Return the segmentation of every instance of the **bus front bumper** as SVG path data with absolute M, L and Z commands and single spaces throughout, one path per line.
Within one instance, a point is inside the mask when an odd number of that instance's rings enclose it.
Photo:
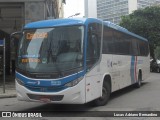
M 70 87 L 58 92 L 36 92 L 32 91 L 21 85 L 16 81 L 16 88 L 17 96 L 18 100 L 23 101 L 41 102 L 50 103 L 68 104 L 81 104 L 85 103 L 85 80 L 80 81 L 77 85 L 76 85 L 72 87 Z

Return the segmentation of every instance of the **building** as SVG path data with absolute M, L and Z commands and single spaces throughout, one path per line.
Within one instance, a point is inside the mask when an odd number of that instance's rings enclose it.
M 2 41 L 5 37 L 6 41 L 6 73 L 9 73 L 10 71 L 10 34 L 17 31 L 21 31 L 24 25 L 31 22 L 42 20 L 50 19 L 63 18 L 63 4 L 65 0 L 0 0 L 0 38 Z M 0 47 L 0 56 L 2 56 L 2 50 Z
M 0 30 L 1 30 L 9 34 L 13 32 L 21 30 L 25 24 L 35 21 L 48 19 L 55 18 L 63 17 L 63 8 L 62 1 L 64 0 L 0 0 Z
M 96 17 L 105 20 L 110 21 L 116 24 L 120 24 L 119 23 L 121 19 L 121 16 L 127 15 L 131 13 L 135 10 L 149 6 L 153 5 L 158 4 L 160 3 L 160 0 L 92 0 L 86 0 L 85 5 L 85 11 L 86 17 Z
M 97 0 L 84 0 L 84 5 L 85 3 L 84 7 L 85 5 L 85 17 L 90 17 L 97 18 Z
M 156 4 L 160 2 L 160 0 L 97 0 L 97 17 L 103 19 L 103 20 L 107 20 L 112 22 L 116 24 L 120 24 L 119 23 L 121 19 L 121 16 L 127 15 L 131 13 L 135 10 L 144 8 L 148 6 L 150 6 Z

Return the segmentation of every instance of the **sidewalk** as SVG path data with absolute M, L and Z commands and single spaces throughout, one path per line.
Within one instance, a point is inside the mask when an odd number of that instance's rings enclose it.
M 10 75 L 9 77 L 7 74 L 6 78 L 5 87 L 5 93 L 3 93 L 3 77 L 4 76 L 0 75 L 0 99 L 3 98 L 5 98 L 16 97 L 15 82 L 14 76 Z

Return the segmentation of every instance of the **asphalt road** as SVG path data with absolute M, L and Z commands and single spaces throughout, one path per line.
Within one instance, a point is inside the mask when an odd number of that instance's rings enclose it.
M 160 73 L 150 73 L 150 78 L 144 81 L 141 88 L 135 88 L 132 86 L 128 87 L 116 92 L 112 93 L 111 98 L 108 104 L 104 106 L 96 107 L 91 106 L 87 104 L 83 105 L 64 105 L 46 104 L 42 103 L 26 102 L 19 101 L 18 102 L 16 98 L 10 98 L 0 99 L 0 111 L 23 111 L 21 112 L 28 111 L 48 111 L 46 114 L 50 115 L 57 114 L 64 117 L 55 117 L 54 119 L 60 119 L 67 120 L 65 119 L 71 120 L 75 118 L 73 117 L 65 117 L 65 114 L 64 115 L 63 111 L 71 112 L 71 116 L 77 114 L 75 115 L 80 116 L 88 111 L 92 111 L 93 116 L 97 113 L 93 111 L 155 111 L 160 111 Z M 91 118 L 96 120 L 101 119 L 109 120 L 112 119 L 114 120 L 119 119 L 126 119 L 134 120 L 134 118 L 133 117 L 127 118 L 128 117 L 112 118 L 108 118 L 102 117 L 98 118 L 98 117 L 99 116 Z M 160 118 L 155 117 L 153 118 L 149 118 L 139 117 L 141 118 L 136 118 L 136 120 L 151 120 L 149 119 L 155 120 L 159 120 Z M 33 119 L 48 120 L 48 119 L 52 120 L 52 118 L 46 117 L 48 118 L 31 118 Z M 87 117 L 79 117 L 75 119 L 79 119 L 84 120 L 89 118 Z M 98 112 L 102 115 L 104 113 L 102 112 Z M 73 112 L 73 111 L 77 111 L 78 112 Z M 25 118 L 26 120 L 29 118 Z

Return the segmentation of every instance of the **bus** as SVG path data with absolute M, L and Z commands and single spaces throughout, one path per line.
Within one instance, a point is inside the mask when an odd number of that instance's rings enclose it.
M 17 96 L 18 100 L 27 101 L 41 102 L 63 104 L 84 104 L 90 102 L 94 103 L 94 105 L 100 106 L 104 105 L 108 102 L 111 93 L 118 90 L 126 87 L 132 85 L 139 87 L 141 86 L 141 81 L 147 78 L 150 72 L 149 59 L 149 48 L 147 39 L 130 32 L 126 29 L 107 21 L 93 18 L 69 18 L 65 19 L 45 20 L 27 24 L 23 29 L 17 52 L 16 69 L 16 78 L 15 76 Z

